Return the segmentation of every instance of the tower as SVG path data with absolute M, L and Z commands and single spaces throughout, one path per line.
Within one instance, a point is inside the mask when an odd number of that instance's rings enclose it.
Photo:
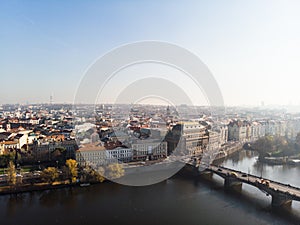
M 53 92 L 50 96 L 50 105 L 54 104 L 53 103 Z
M 168 104 L 166 112 L 167 116 L 170 116 L 170 109 Z

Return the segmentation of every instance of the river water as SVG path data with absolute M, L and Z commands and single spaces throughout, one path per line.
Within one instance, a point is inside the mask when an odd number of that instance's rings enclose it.
M 210 182 L 198 177 L 185 177 L 177 175 L 169 179 L 154 185 L 138 187 L 125 186 L 108 182 L 87 187 L 78 187 L 14 195 L 0 196 L 0 224 L 30 225 L 78 224 L 167 224 L 203 224 L 207 225 L 230 224 L 276 224 L 280 225 L 291 224 L 300 224 L 300 206 L 299 202 L 293 202 L 291 208 L 274 209 L 270 206 L 271 198 L 254 187 L 244 184 L 241 191 L 229 192 L 223 189 L 223 180 L 215 174 Z M 253 152 L 244 150 L 227 159 L 221 164 L 225 166 L 283 182 L 292 184 L 300 187 L 300 167 L 273 166 L 263 165 L 256 162 L 257 155 Z

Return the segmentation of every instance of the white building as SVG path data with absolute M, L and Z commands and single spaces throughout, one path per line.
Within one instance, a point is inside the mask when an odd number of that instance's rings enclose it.
M 110 150 L 105 150 L 106 154 L 106 162 L 109 163 L 125 162 L 129 162 L 131 161 L 133 156 L 133 152 L 131 148 L 125 148 L 120 147 Z
M 212 131 L 210 131 L 209 134 L 209 138 L 207 147 L 207 151 L 209 152 L 213 152 L 219 149 L 220 149 L 221 145 L 220 142 L 220 133 Z
M 167 156 L 167 142 L 153 139 L 149 139 L 149 140 L 136 141 L 138 142 L 132 144 L 131 147 L 133 151 L 133 160 L 144 160 L 148 159 L 151 160 L 155 160 L 161 158 L 166 158 Z
M 87 144 L 83 146 L 79 148 L 80 149 L 76 151 L 76 159 L 78 163 L 80 166 L 91 165 L 96 167 L 106 165 L 112 163 L 124 162 L 128 162 L 132 160 L 132 149 L 130 148 L 117 148 L 110 150 L 107 149 L 103 146 L 95 144 Z
M 260 136 L 260 134 L 261 124 L 255 121 L 251 123 L 251 136 L 250 141 L 254 141 L 258 139 Z

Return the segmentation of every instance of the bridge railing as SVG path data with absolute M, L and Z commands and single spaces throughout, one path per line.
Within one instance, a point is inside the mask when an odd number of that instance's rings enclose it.
M 248 175 L 249 176 L 256 178 L 261 179 L 263 178 L 255 175 L 254 175 L 246 173 L 246 172 L 241 171 L 228 168 L 222 166 L 218 166 L 214 165 L 213 166 L 227 170 L 234 172 L 245 174 L 249 174 Z M 300 188 L 298 187 L 292 186 L 288 184 L 283 183 L 276 181 L 271 180 L 271 179 L 264 178 L 262 179 L 266 179 L 273 183 L 287 187 L 297 190 L 299 190 L 300 192 Z

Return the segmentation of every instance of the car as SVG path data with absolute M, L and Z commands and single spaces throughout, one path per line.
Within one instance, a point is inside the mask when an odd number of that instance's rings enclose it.
M 242 177 L 247 177 L 249 175 L 245 174 L 242 174 Z
M 237 173 L 233 172 L 231 172 L 230 175 L 234 177 L 238 177 Z

